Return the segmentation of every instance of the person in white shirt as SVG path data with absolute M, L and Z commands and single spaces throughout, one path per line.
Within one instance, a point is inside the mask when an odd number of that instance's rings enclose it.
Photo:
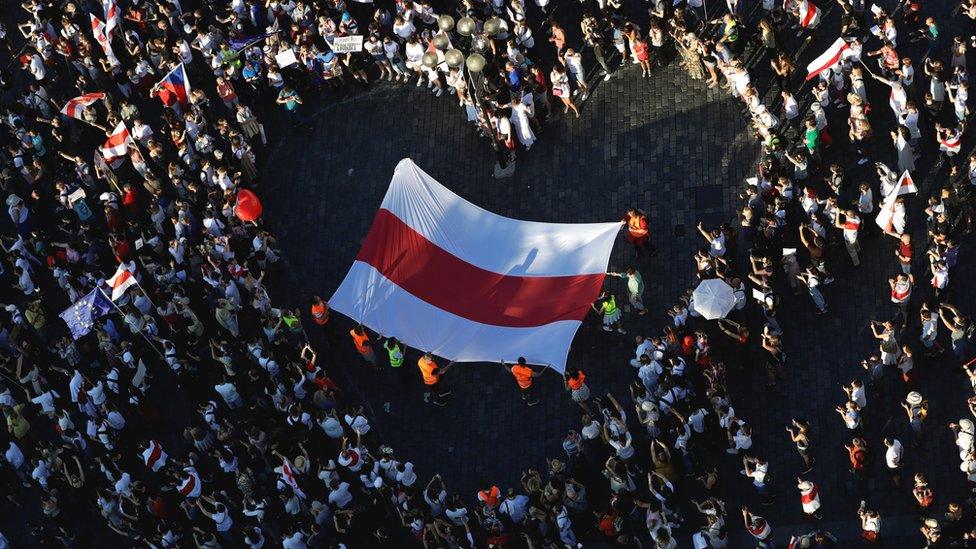
M 853 380 L 848 386 L 844 386 L 843 389 L 850 401 L 852 401 L 862 409 L 866 407 L 867 403 L 866 396 L 866 392 L 862 382 L 859 380 Z
M 901 479 L 901 471 L 903 447 L 899 440 L 888 437 L 883 441 L 886 448 L 885 457 L 885 461 L 895 486 L 899 486 Z
M 352 502 L 353 497 L 350 491 L 350 485 L 346 482 L 341 482 L 337 480 L 333 480 L 330 485 L 330 492 L 328 498 L 330 505 L 337 509 L 344 509 Z

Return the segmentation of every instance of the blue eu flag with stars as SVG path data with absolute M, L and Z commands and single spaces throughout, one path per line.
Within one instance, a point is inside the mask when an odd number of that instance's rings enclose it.
M 64 320 L 71 332 L 72 336 L 76 340 L 88 334 L 93 327 L 96 320 L 108 313 L 112 306 L 111 302 L 100 288 L 95 288 L 88 294 L 63 311 L 59 316 Z

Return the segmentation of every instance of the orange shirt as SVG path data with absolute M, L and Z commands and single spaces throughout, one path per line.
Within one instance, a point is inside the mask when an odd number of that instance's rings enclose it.
M 500 490 L 497 486 L 492 486 L 487 490 L 480 490 L 477 495 L 478 499 L 492 508 L 496 508 L 498 506 L 500 498 Z
M 439 376 L 433 373 L 434 368 L 436 368 L 436 364 L 433 359 L 429 359 L 425 356 L 422 356 L 418 361 L 418 366 L 421 372 L 425 385 L 432 385 L 437 383 Z
M 628 230 L 631 235 L 638 237 L 646 236 L 648 234 L 647 225 L 647 220 L 646 216 L 639 214 L 629 216 L 628 221 Z
M 369 336 L 365 332 L 361 335 L 356 333 L 355 330 L 350 330 L 350 334 L 352 337 L 357 350 L 359 353 L 364 355 L 371 351 L 371 347 L 369 341 Z
M 533 376 L 533 370 L 527 366 L 525 366 L 518 364 L 514 364 L 511 371 L 519 386 L 524 389 L 531 387 Z
M 311 314 L 315 323 L 319 325 L 325 325 L 329 320 L 329 308 L 327 302 L 323 301 L 319 301 L 311 306 Z
M 581 370 L 576 377 L 568 379 L 567 383 L 570 389 L 575 391 L 580 389 L 584 384 L 585 379 L 585 375 Z

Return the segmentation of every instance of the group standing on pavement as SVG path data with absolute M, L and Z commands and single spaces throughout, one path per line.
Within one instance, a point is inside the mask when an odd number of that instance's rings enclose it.
M 732 528 L 718 483 L 752 483 L 759 507 L 778 505 L 771 483 L 795 478 L 801 515 L 816 522 L 835 494 L 821 494 L 816 479 L 816 435 L 802 418 L 786 428 L 802 460 L 786 475 L 753 444 L 753 425 L 736 413 L 727 383 L 729 369 L 759 369 L 772 386 L 790 374 L 781 296 L 790 291 L 808 295 L 814 313 L 829 315 L 830 286 L 847 256 L 856 269 L 865 248 L 886 247 L 899 267 L 886 286 L 893 314 L 870 325 L 879 350 L 864 361 L 864 379 L 850 382 L 839 407 L 852 474 L 863 478 L 872 453 L 882 453 L 893 480 L 917 502 L 925 544 L 964 542 L 976 519 L 971 500 L 941 503 L 921 470 L 902 486 L 903 458 L 947 430 L 927 424 L 926 376 L 917 373 L 921 356 L 952 360 L 973 380 L 972 320 L 951 302 L 961 246 L 971 229 L 976 159 L 961 152 L 968 122 L 968 50 L 976 38 L 964 34 L 949 41 L 919 4 L 904 2 L 889 13 L 856 0 L 838 0 L 835 12 L 808 0 L 728 4 L 710 19 L 701 0 L 647 3 L 648 15 L 635 18 L 620 0 L 585 1 L 576 31 L 566 31 L 558 3 L 466 0 L 453 7 L 411 1 L 354 5 L 338 0 L 234 1 L 224 4 L 188 0 L 77 2 L 26 0 L 15 40 L 1 32 L 0 46 L 23 70 L 0 75 L 3 138 L 1 181 L 10 220 L 4 225 L 0 326 L 0 407 L 8 429 L 1 437 L 0 482 L 8 508 L 24 507 L 23 544 L 81 546 L 105 543 L 108 529 L 131 545 L 218 547 L 576 547 L 590 538 L 625 547 L 679 547 L 678 535 L 690 535 L 695 547 L 729 547 Z M 284 278 L 276 239 L 240 209 L 244 191 L 257 190 L 257 164 L 279 107 L 296 128 L 310 125 L 306 102 L 321 88 L 399 79 L 456 98 L 474 124 L 506 150 L 529 149 L 558 104 L 578 117 L 593 89 L 590 57 L 606 79 L 636 64 L 645 78 L 669 63 L 740 100 L 762 149 L 758 171 L 744 190 L 739 224 L 697 228 L 705 241 L 695 257 L 696 279 L 724 278 L 737 294 L 731 319 L 713 323 L 700 317 L 688 295 L 668 311 L 672 321 L 657 335 L 638 338 L 629 397 L 592 394 L 584 370 L 567 369 L 563 386 L 584 415 L 561 443 L 565 454 L 523 474 L 518 486 L 503 491 L 490 481 L 464 500 L 435 475 L 424 485 L 413 464 L 377 439 L 364 408 L 343 394 L 310 344 L 307 330 L 323 331 L 332 351 L 344 342 L 326 301 L 316 296 L 299 311 L 272 303 L 265 280 Z M 449 406 L 451 364 L 424 352 L 413 370 L 403 343 L 356 326 L 348 332 L 355 350 L 369 366 L 421 378 L 431 405 Z M 804 86 L 792 60 L 798 49 L 827 32 L 823 19 L 838 12 L 849 55 Z M 880 391 L 898 391 L 906 437 L 870 438 L 863 424 L 877 419 L 869 401 Z M 103 295 L 109 308 L 75 339 L 57 317 L 60 311 L 90 295 Z M 622 224 L 639 266 L 655 256 L 649 216 L 636 207 L 626 211 Z M 905 180 L 928 153 L 936 162 L 924 229 L 913 225 L 917 201 Z M 973 418 L 963 417 L 949 426 L 967 482 L 976 483 Z M 451 43 L 468 42 L 488 59 L 481 81 L 446 63 Z M 528 407 L 538 403 L 537 370 L 523 360 L 506 367 Z M 605 331 L 624 334 L 622 305 L 608 289 L 593 306 Z M 761 546 L 771 545 L 776 529 L 754 506 L 743 506 L 742 527 Z M 645 280 L 636 265 L 621 273 L 630 310 L 645 314 Z M 881 515 L 867 502 L 857 511 L 864 542 L 876 543 L 885 536 Z M 439 15 L 469 16 L 477 22 L 471 39 L 440 29 Z M 793 546 L 833 544 L 831 535 L 814 525 Z M 364 52 L 335 52 L 335 39 L 365 35 Z M 895 367 L 904 386 L 882 388 L 885 372 Z M 976 22 L 976 2 L 964 0 L 959 14 Z M 185 429 L 172 432 L 175 409 L 189 415 Z M 894 122 L 889 146 L 872 128 Z M 719 464 L 741 471 L 741 479 L 720 479 Z

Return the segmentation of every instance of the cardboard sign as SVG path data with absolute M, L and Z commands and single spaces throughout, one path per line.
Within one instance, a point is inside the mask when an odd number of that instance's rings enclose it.
M 357 52 L 362 51 L 363 41 L 363 36 L 359 35 L 352 35 L 354 36 L 336 37 L 333 42 L 332 51 L 337 54 L 344 53 Z
M 293 50 L 290 48 L 278 53 L 275 57 L 275 60 L 279 68 L 284 68 L 294 64 L 299 63 Z

